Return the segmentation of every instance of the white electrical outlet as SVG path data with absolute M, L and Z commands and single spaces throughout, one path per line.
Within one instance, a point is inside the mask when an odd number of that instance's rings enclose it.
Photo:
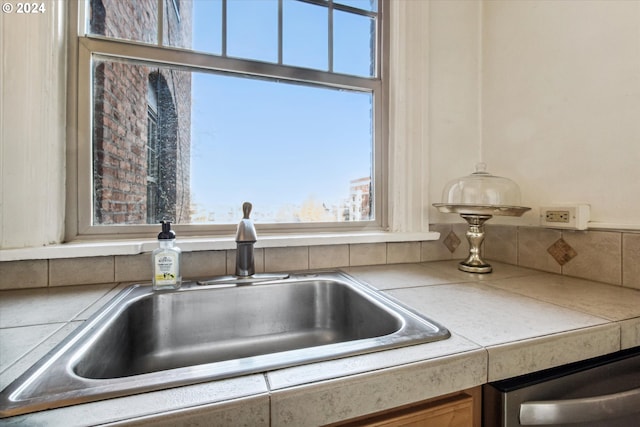
M 576 204 L 574 205 L 560 205 L 541 207 L 540 210 L 540 224 L 545 227 L 571 229 L 584 230 L 588 228 L 588 225 L 590 213 L 590 206 L 587 204 Z

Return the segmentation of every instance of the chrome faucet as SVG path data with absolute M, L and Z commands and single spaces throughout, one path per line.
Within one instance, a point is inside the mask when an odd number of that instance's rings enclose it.
M 247 202 L 242 204 L 243 217 L 237 227 L 236 240 L 237 245 L 236 256 L 236 264 L 235 275 L 239 277 L 246 277 L 255 275 L 254 245 L 257 240 L 257 236 L 253 221 L 249 218 L 252 207 L 251 203 Z
M 257 236 L 254 224 L 250 217 L 252 206 L 250 202 L 245 202 L 242 207 L 243 213 L 243 217 L 237 227 L 236 240 L 237 246 L 235 275 L 230 275 L 218 277 L 207 280 L 201 280 L 197 282 L 200 285 L 205 285 L 209 286 L 222 285 L 226 286 L 233 285 L 237 286 L 254 284 L 254 283 L 285 279 L 290 275 L 286 273 L 255 273 L 254 246 L 257 240 Z

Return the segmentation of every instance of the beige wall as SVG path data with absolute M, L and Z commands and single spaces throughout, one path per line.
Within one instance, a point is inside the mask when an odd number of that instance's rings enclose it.
M 0 13 L 0 53 L 2 60 L 0 67 L 0 86 L 2 96 L 0 100 L 0 247 L 40 246 L 60 241 L 63 234 L 64 192 L 65 172 L 64 168 L 65 144 L 65 95 L 66 79 L 64 9 L 65 2 L 50 0 L 44 2 L 46 13 L 33 14 Z
M 522 205 L 533 207 L 532 211 L 520 219 L 494 218 L 493 223 L 538 225 L 538 207 L 549 204 L 583 202 L 591 205 L 591 227 L 640 229 L 640 1 L 595 0 L 591 1 L 492 0 L 479 3 L 431 1 L 432 73 L 432 113 L 440 120 L 432 120 L 431 149 L 431 202 L 440 201 L 440 190 L 448 180 L 472 172 L 476 161 L 483 159 L 492 173 L 514 179 L 522 187 Z M 455 216 L 439 214 L 431 207 L 431 222 L 449 222 L 457 220 Z M 481 132 L 475 133 L 477 122 L 473 113 L 479 114 Z M 477 73 L 481 81 L 475 87 L 472 73 Z M 479 57 L 479 68 L 472 60 Z M 481 104 L 477 109 L 479 92 Z
M 443 188 L 449 180 L 472 173 L 479 159 L 480 111 L 481 91 L 480 78 L 481 72 L 480 39 L 482 3 L 474 1 L 431 1 L 430 6 L 430 14 L 428 24 L 430 66 L 429 73 L 429 147 L 430 151 L 429 176 L 430 203 L 440 202 Z M 430 210 L 429 217 L 431 222 L 440 222 L 461 221 L 457 215 L 439 214 L 434 208 L 427 206 Z
M 482 49 L 482 143 L 485 160 L 493 171 L 510 177 L 520 184 L 525 205 L 537 208 L 541 205 L 568 202 L 585 202 L 591 205 L 592 228 L 607 225 L 620 228 L 640 228 L 640 0 L 547 1 L 500 1 L 484 1 L 483 16 Z M 533 212 L 528 220 L 538 221 Z

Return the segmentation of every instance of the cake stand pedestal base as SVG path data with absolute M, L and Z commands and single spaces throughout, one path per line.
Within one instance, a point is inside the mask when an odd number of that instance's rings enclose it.
M 488 220 L 492 218 L 492 215 L 466 214 L 459 214 L 469 224 L 469 228 L 466 234 L 467 239 L 469 243 L 469 255 L 467 259 L 460 262 L 458 268 L 462 271 L 472 273 L 489 273 L 493 271 L 491 265 L 484 261 L 480 255 L 480 248 L 485 236 L 484 227 L 484 223 Z

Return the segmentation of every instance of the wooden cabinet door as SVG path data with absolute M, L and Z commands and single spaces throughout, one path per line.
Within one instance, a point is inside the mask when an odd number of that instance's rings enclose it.
M 393 409 L 377 414 L 334 424 L 330 427 L 479 427 L 481 423 L 481 389 L 478 387 L 468 390 L 410 405 L 405 407 Z
M 369 422 L 365 422 L 362 426 L 371 427 L 469 427 L 473 426 L 473 400 L 471 396 L 466 396 L 462 395 L 457 398 L 445 401 L 441 403 L 434 403 L 426 407 L 413 409 L 406 413 L 390 414 L 387 419 Z

